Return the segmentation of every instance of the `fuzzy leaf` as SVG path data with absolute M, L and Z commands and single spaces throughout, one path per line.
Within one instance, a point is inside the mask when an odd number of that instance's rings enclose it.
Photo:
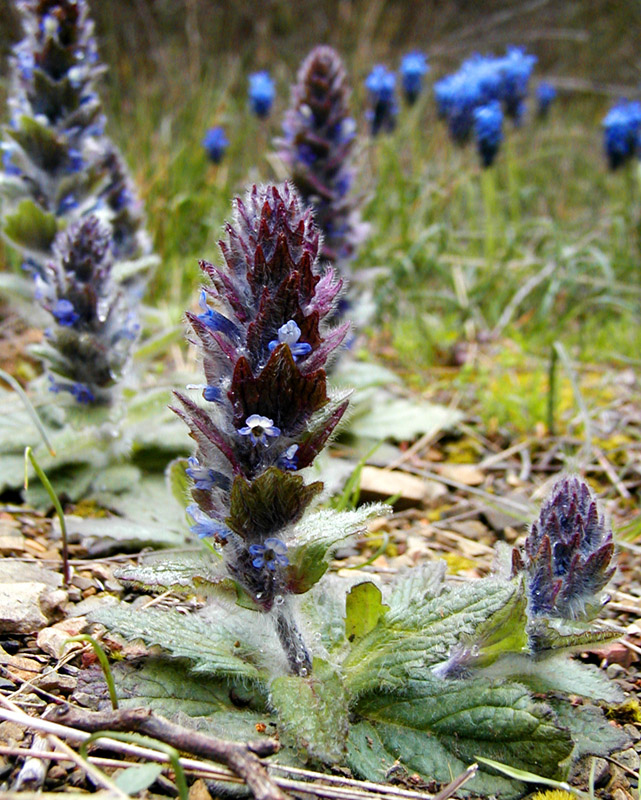
M 57 231 L 57 225 L 55 216 L 43 210 L 30 199 L 23 199 L 14 211 L 6 216 L 4 224 L 4 232 L 7 238 L 16 245 L 29 251 L 49 253 Z
M 54 127 L 39 123 L 36 119 L 23 115 L 20 119 L 19 127 L 14 129 L 10 127 L 6 129 L 8 135 L 18 143 L 38 167 L 47 172 L 53 172 L 62 165 L 67 157 L 67 146 L 64 141 L 58 140 Z
M 495 678 L 507 677 L 524 684 L 537 693 L 553 692 L 581 696 L 610 703 L 623 703 L 624 697 L 621 688 L 596 666 L 582 663 L 569 657 L 567 653 L 560 652 L 547 657 L 511 654 L 497 662 L 482 674 L 488 677 Z
M 149 788 L 162 772 L 163 768 L 162 764 L 147 763 L 142 765 L 129 767 L 122 772 L 114 779 L 114 783 L 124 792 L 129 796 L 138 794 L 142 790 Z
M 586 649 L 592 645 L 605 644 L 620 637 L 620 633 L 611 629 L 592 627 L 588 624 L 573 621 L 538 617 L 532 623 L 529 630 L 530 646 L 534 653 L 543 653 L 547 651 L 564 650 L 568 652 L 576 652 Z
M 376 585 L 370 582 L 364 582 L 356 585 L 348 592 L 346 600 L 345 635 L 348 641 L 352 642 L 361 638 L 374 629 L 380 617 L 385 614 L 389 607 L 382 603 L 382 593 Z
M 99 609 L 92 615 L 92 621 L 100 623 L 130 640 L 141 639 L 149 645 L 158 645 L 174 658 L 186 658 L 193 662 L 193 671 L 242 680 L 259 681 L 264 676 L 252 661 L 254 654 L 240 644 L 236 648 L 236 633 L 207 622 L 195 615 L 184 615 L 172 610 L 147 609 L 135 609 L 125 603 L 120 604 Z
M 403 587 L 390 598 L 390 611 L 378 620 L 377 627 L 356 643 L 344 664 L 347 686 L 355 694 L 375 689 L 400 687 L 411 677 L 429 675 L 431 666 L 446 660 L 462 636 L 472 637 L 480 626 L 510 602 L 516 589 L 516 583 L 488 578 L 462 585 L 441 587 L 438 595 L 432 596 L 433 590 L 439 591 L 437 570 L 422 576 L 428 586 L 410 597 Z M 410 577 L 411 585 L 420 586 L 421 573 L 416 577 Z
M 606 718 L 603 709 L 589 705 L 574 705 L 562 700 L 552 699 L 550 703 L 554 709 L 560 723 L 570 731 L 575 744 L 571 759 L 574 761 L 586 755 L 605 757 L 632 746 L 632 742 L 624 730 L 611 724 Z
M 348 729 L 348 712 L 346 695 L 339 677 L 332 667 L 322 659 L 314 658 L 312 675 L 307 677 L 289 676 L 280 677 L 273 681 L 270 692 L 270 702 L 276 711 L 279 722 L 279 735 L 282 742 L 294 748 L 304 760 L 312 759 L 327 764 L 337 764 L 344 761 Z
M 339 512 L 329 509 L 325 509 L 306 515 L 296 527 L 296 536 L 290 546 L 288 554 L 290 563 L 287 572 L 288 587 L 295 593 L 305 593 L 320 579 L 327 569 L 333 548 L 346 539 L 364 529 L 368 519 L 389 513 L 389 507 L 381 504 L 375 504 L 347 512 Z
M 409 681 L 402 692 L 369 696 L 361 701 L 356 709 L 367 721 L 354 726 L 349 739 L 349 763 L 353 770 L 371 780 L 380 780 L 396 759 L 411 772 L 416 771 L 426 779 L 446 782 L 462 771 L 479 756 L 500 760 L 512 766 L 531 770 L 548 777 L 560 777 L 563 769 L 558 765 L 569 756 L 573 745 L 568 732 L 558 725 L 550 707 L 534 702 L 525 688 L 516 684 L 494 684 L 483 680 L 443 681 L 435 678 Z M 482 769 L 466 787 L 478 794 L 496 794 L 509 797 L 519 793 L 520 786 L 503 777 L 490 774 Z M 373 754 L 369 747 L 368 737 L 372 741 Z
M 191 486 L 191 482 L 186 472 L 188 465 L 188 460 L 184 458 L 177 458 L 170 462 L 167 467 L 165 473 L 168 486 L 173 496 L 180 505 L 184 507 L 189 503 Z
M 301 475 L 285 472 L 275 467 L 271 467 L 250 483 L 243 476 L 236 476 L 232 485 L 229 516 L 225 520 L 227 525 L 240 536 L 251 541 L 276 534 L 288 525 L 295 524 L 301 517 L 305 509 L 313 499 L 322 489 L 322 483 L 318 482 L 306 485 Z
M 201 595 L 213 595 L 220 591 L 220 585 L 226 580 L 231 583 L 230 579 L 221 558 L 203 549 L 197 552 L 179 554 L 169 561 L 166 554 L 154 554 L 145 558 L 142 563 L 128 565 L 116 571 L 116 577 L 121 580 L 137 584 L 144 587 L 157 587 Z

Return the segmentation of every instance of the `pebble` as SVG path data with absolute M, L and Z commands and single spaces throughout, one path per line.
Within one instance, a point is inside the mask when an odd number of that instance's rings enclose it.
M 47 782 L 52 782 L 57 783 L 61 781 L 66 779 L 67 775 L 67 770 L 59 764 L 55 764 L 49 769 L 47 777 Z
M 60 589 L 54 589 L 41 582 L 14 582 L 0 584 L 0 629 L 5 633 L 17 633 L 24 634 L 35 633 L 48 625 L 67 600 L 67 593 Z
M 211 795 L 207 787 L 207 785 L 204 779 L 197 779 L 189 788 L 188 796 L 189 800 L 211 800 Z
M 8 720 L 0 723 L 0 741 L 7 745 L 12 747 L 21 742 L 24 737 L 25 733 L 24 727 Z
M 57 691 L 63 694 L 69 694 L 74 691 L 77 685 L 77 679 L 67 675 L 62 675 L 52 670 L 52 671 L 42 676 L 37 683 L 38 687 L 43 690 L 51 693 Z
M 582 758 L 573 771 L 572 778 L 572 782 L 582 786 L 587 786 L 589 782 L 589 778 L 593 760 L 591 756 Z M 610 774 L 610 765 L 606 759 L 598 757 L 593 759 L 595 763 L 594 782 L 594 786 L 599 786 L 604 784 Z
M 38 633 L 37 640 L 37 646 L 53 658 L 58 659 L 74 645 L 71 643 L 66 644 L 67 639 L 81 633 L 87 625 L 86 618 L 82 617 L 74 617 L 64 620 L 50 627 L 44 628 Z
M 624 667 L 619 664 L 615 663 L 610 663 L 606 669 L 606 673 L 608 677 L 612 679 L 627 676 L 627 671 Z
M 614 755 L 614 759 L 621 765 L 630 769 L 635 772 L 639 770 L 641 760 L 638 754 L 634 748 L 630 748 Z
M 633 800 L 632 795 L 626 791 L 621 787 L 617 787 L 612 793 L 612 800 Z
M 641 740 L 641 733 L 636 725 L 628 723 L 623 726 L 625 731 L 633 742 L 637 742 Z

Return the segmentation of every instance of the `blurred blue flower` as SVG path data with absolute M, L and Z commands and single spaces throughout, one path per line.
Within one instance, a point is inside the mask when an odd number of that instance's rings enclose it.
M 60 299 L 50 311 L 60 325 L 72 328 L 79 319 L 79 315 L 75 311 L 72 303 L 66 299 Z
M 602 123 L 604 130 L 604 146 L 609 165 L 612 170 L 616 169 L 621 166 L 634 156 L 639 147 L 639 136 L 641 132 L 641 103 L 622 99 L 609 111 Z
M 269 537 L 265 539 L 264 544 L 253 544 L 248 548 L 249 552 L 252 557 L 252 565 L 257 569 L 262 569 L 265 565 L 270 571 L 275 571 L 277 566 L 286 566 L 290 563 L 287 554 L 287 545 L 282 541 L 274 537 Z
M 207 132 L 202 140 L 202 144 L 210 160 L 215 164 L 220 163 L 229 145 L 229 143 L 223 127 L 212 127 Z
M 275 87 L 274 82 L 267 71 L 260 71 L 249 75 L 249 89 L 248 91 L 250 106 L 253 112 L 260 118 L 264 118 L 268 116 L 271 110 L 275 97 Z
M 298 444 L 293 444 L 281 455 L 278 461 L 278 465 L 281 469 L 289 471 L 297 470 L 298 464 L 297 452 L 299 448 Z
M 503 102 L 506 115 L 514 119 L 515 125 L 520 123 L 525 107 L 524 102 L 528 92 L 529 80 L 537 60 L 536 56 L 527 54 L 522 47 L 507 47 L 506 55 L 500 59 L 501 79 L 501 98 Z
M 395 128 L 398 110 L 395 93 L 396 85 L 396 75 L 383 65 L 375 65 L 365 81 L 365 86 L 368 91 L 371 108 L 365 113 L 370 122 L 372 135 L 376 136 L 382 130 L 389 132 Z
M 220 540 L 225 540 L 229 535 L 230 531 L 224 524 L 213 519 L 203 512 L 196 503 L 189 505 L 186 509 L 187 514 L 193 519 L 195 524 L 190 527 L 191 531 L 200 538 L 211 537 L 215 537 Z
M 474 125 L 475 137 L 479 154 L 481 158 L 482 164 L 486 168 L 492 165 L 497 154 L 503 137 L 502 127 L 503 119 L 503 114 L 499 101 L 493 101 L 486 105 L 478 107 L 474 110 Z
M 557 92 L 554 86 L 547 82 L 543 81 L 538 86 L 536 91 L 537 105 L 537 113 L 540 118 L 544 118 L 548 116 L 549 109 L 551 105 L 557 97 Z
M 416 51 L 407 54 L 402 58 L 400 69 L 403 90 L 408 103 L 413 104 L 418 97 L 422 89 L 423 77 L 429 69 L 426 57 L 422 52 Z

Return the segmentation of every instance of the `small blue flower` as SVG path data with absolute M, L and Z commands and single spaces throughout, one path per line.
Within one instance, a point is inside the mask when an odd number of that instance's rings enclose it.
M 215 310 L 210 308 L 207 303 L 207 295 L 204 289 L 201 292 L 199 304 L 204 311 L 196 317 L 212 331 L 224 333 L 229 339 L 239 339 L 241 334 L 239 328 L 226 317 L 222 314 Z
M 57 211 L 57 215 L 61 216 L 70 211 L 78 207 L 78 202 L 73 194 L 67 194 L 60 200 Z
M 261 569 L 266 566 L 270 571 L 275 571 L 278 566 L 286 566 L 290 563 L 287 554 L 287 545 L 282 541 L 274 537 L 270 537 L 265 540 L 264 544 L 254 544 L 249 546 L 249 552 L 252 557 L 252 565 L 257 569 Z
M 84 161 L 80 152 L 74 148 L 70 148 L 67 153 L 67 169 L 70 173 L 74 173 L 78 172 L 82 169 L 84 165 Z
M 213 519 L 203 512 L 196 503 L 188 505 L 186 510 L 187 514 L 193 519 L 195 524 L 190 527 L 191 531 L 200 538 L 210 537 L 214 537 L 220 540 L 225 540 L 229 535 L 230 531 L 225 525 Z
M 18 176 L 22 174 L 20 168 L 15 165 L 12 160 L 14 149 L 11 145 L 4 143 L 0 145 L 2 149 L 2 161 L 5 174 L 11 176 Z
M 365 81 L 365 86 L 368 91 L 372 108 L 366 113 L 370 122 L 372 135 L 376 136 L 381 130 L 391 131 L 395 127 L 398 110 L 395 94 L 396 76 L 383 65 L 375 65 Z
M 202 390 L 203 398 L 209 402 L 222 402 L 222 390 L 218 387 L 212 385 L 198 384 L 189 384 L 185 387 L 190 390 Z
M 190 457 L 188 460 L 189 466 L 185 471 L 188 476 L 194 481 L 195 488 L 205 491 L 210 491 L 217 487 L 226 486 L 229 484 L 228 478 L 220 473 L 214 471 L 213 469 L 202 466 L 196 457 Z
M 298 342 L 302 332 L 294 320 L 290 320 L 278 329 L 278 339 L 270 341 L 268 346 L 271 353 L 279 345 L 284 343 L 288 345 L 295 361 L 299 357 L 307 355 L 312 351 L 311 345 L 307 343 Z
M 639 146 L 638 139 L 641 129 L 641 104 L 636 101 L 629 101 L 622 99 L 609 111 L 602 123 L 604 130 L 604 146 L 611 170 L 621 166 L 634 156 Z
M 243 436 L 249 436 L 253 445 L 261 442 L 264 446 L 268 445 L 267 437 L 278 437 L 281 433 L 280 429 L 273 424 L 273 420 L 257 414 L 252 414 L 246 418 L 246 425 L 242 428 L 238 429 L 238 433 Z
M 486 105 L 474 109 L 474 121 L 476 142 L 483 166 L 487 168 L 492 165 L 497 154 L 503 137 L 502 129 L 503 115 L 500 104 L 496 100 Z
M 524 101 L 528 91 L 528 85 L 530 77 L 537 60 L 536 56 L 527 54 L 523 48 L 511 46 L 507 48 L 506 55 L 499 60 L 501 75 L 501 99 L 504 105 L 506 115 L 514 119 L 515 124 L 519 124 L 525 108 Z
M 274 82 L 267 71 L 260 71 L 249 75 L 249 88 L 248 93 L 251 110 L 260 118 L 264 118 L 268 116 L 271 110 L 275 97 L 275 87 Z
M 557 97 L 557 92 L 554 86 L 547 82 L 541 82 L 538 86 L 536 91 L 537 103 L 537 113 L 540 118 L 545 118 L 548 114 L 550 106 Z
M 425 55 L 422 52 L 416 51 L 406 54 L 403 58 L 401 62 L 400 70 L 403 90 L 408 103 L 413 104 L 418 97 L 422 89 L 423 77 L 429 69 Z
M 72 303 L 68 300 L 64 299 L 59 299 L 51 311 L 52 314 L 60 325 L 68 327 L 73 327 L 80 317 L 75 311 Z
M 57 394 L 62 391 L 70 393 L 80 404 L 87 405 L 95 402 L 95 396 L 89 387 L 81 383 L 64 383 L 55 380 L 53 376 L 49 373 L 48 377 L 49 381 L 49 391 Z
M 206 151 L 209 158 L 214 164 L 219 164 L 224 156 L 229 144 L 225 131 L 222 127 L 212 127 L 207 132 L 202 141 L 202 145 Z
M 297 470 L 298 466 L 298 461 L 297 454 L 299 447 L 297 444 L 293 444 L 279 457 L 278 464 L 279 467 L 284 470 Z

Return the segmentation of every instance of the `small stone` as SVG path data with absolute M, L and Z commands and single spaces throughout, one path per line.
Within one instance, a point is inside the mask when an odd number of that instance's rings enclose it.
M 610 663 L 607 668 L 606 671 L 607 676 L 612 679 L 616 678 L 620 678 L 626 676 L 627 672 L 625 668 L 619 664 L 615 663 Z
M 613 758 L 619 764 L 635 772 L 639 770 L 641 760 L 638 754 L 634 748 L 630 748 L 614 755 Z
M 21 742 L 25 734 L 25 728 L 22 726 L 10 721 L 5 721 L 0 723 L 0 741 L 6 745 L 12 747 Z
M 100 594 L 91 596 L 83 600 L 70 608 L 66 609 L 68 617 L 74 617 L 89 616 L 91 613 L 99 608 L 117 603 L 118 599 L 113 595 L 107 594 Z
M 592 763 L 594 760 L 594 786 L 602 786 L 607 780 L 611 771 L 610 765 L 606 759 L 588 756 L 581 759 L 573 771 L 572 776 L 572 782 L 582 786 L 587 786 L 589 782 L 589 778 L 592 767 Z
M 94 587 L 94 582 L 91 578 L 85 577 L 77 574 L 73 576 L 71 581 L 72 585 L 83 591 L 88 589 Z
M 435 467 L 437 473 L 442 476 L 458 482 L 468 486 L 477 486 L 482 484 L 487 474 L 473 464 L 444 463 Z
M 632 795 L 625 790 L 621 787 L 617 787 L 612 793 L 612 800 L 633 800 Z
M 7 558 L 0 561 L 0 583 L 26 583 L 37 582 L 46 584 L 48 587 L 57 588 L 62 585 L 62 577 L 60 573 L 45 568 L 37 564 L 19 561 Z
M 637 726 L 631 723 L 624 724 L 624 729 L 627 734 L 633 742 L 637 742 L 641 740 L 641 734 Z
M 79 603 L 82 599 L 82 595 L 81 590 L 74 586 L 69 586 L 67 592 L 68 590 L 68 595 L 69 601 L 73 603 Z
M 38 687 L 43 690 L 49 692 L 59 691 L 63 694 L 69 694 L 74 691 L 77 685 L 77 679 L 67 675 L 62 675 L 53 670 L 40 677 L 37 683 Z
M 97 588 L 93 585 L 82 591 L 82 595 L 83 599 L 85 599 L 96 594 L 97 594 Z
M 82 617 L 72 617 L 64 620 L 50 627 L 45 628 L 38 633 L 37 640 L 38 647 L 49 655 L 56 659 L 60 659 L 63 654 L 75 645 L 72 643 L 65 644 L 67 639 L 81 633 L 87 625 L 86 618 Z
M 16 633 L 27 634 L 36 632 L 47 626 L 58 611 L 67 600 L 67 593 L 61 590 L 53 589 L 42 582 L 0 583 L 0 629 L 5 633 Z
M 20 534 L 4 535 L 0 534 L 0 555 L 6 556 L 20 554 L 26 552 L 25 538 Z
M 207 785 L 204 779 L 198 779 L 190 786 L 188 794 L 189 800 L 212 800 L 211 795 L 207 787 Z
M 57 783 L 66 779 L 67 775 L 67 770 L 59 764 L 55 764 L 49 769 L 47 777 L 47 782 Z

